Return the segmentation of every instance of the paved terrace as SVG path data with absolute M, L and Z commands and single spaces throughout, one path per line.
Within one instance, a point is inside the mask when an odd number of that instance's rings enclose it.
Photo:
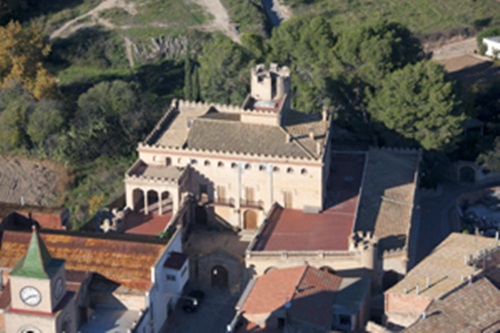
M 325 210 L 317 214 L 304 212 L 300 210 L 279 208 L 271 217 L 258 236 L 252 251 L 331 251 L 348 250 L 349 246 L 348 239 L 353 230 L 354 223 L 356 216 L 360 190 L 363 175 L 366 156 L 361 153 L 333 153 L 332 166 L 327 185 L 327 196 L 325 202 Z

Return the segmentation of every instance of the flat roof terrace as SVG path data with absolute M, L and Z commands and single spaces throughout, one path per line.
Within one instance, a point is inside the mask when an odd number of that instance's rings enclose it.
M 363 176 L 366 156 L 364 153 L 334 153 L 327 185 L 327 193 L 324 205 L 326 209 L 320 213 L 306 213 L 300 210 L 279 208 L 273 213 L 260 233 L 251 251 L 344 251 L 349 249 L 349 237 L 352 232 L 356 216 L 361 184 Z

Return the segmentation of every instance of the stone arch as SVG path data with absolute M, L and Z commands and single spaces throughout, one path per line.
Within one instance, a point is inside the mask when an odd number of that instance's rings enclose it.
M 211 286 L 214 287 L 218 288 L 227 289 L 229 286 L 229 277 L 228 270 L 224 267 L 221 265 L 216 265 L 212 267 L 211 272 Z
M 319 270 L 327 272 L 331 274 L 336 274 L 336 271 L 332 268 L 328 266 L 323 266 L 319 268 Z
M 144 208 L 144 192 L 142 189 L 138 188 L 137 188 L 132 191 L 132 199 L 133 205 L 132 209 L 137 212 Z
M 145 213 L 151 213 L 157 210 L 158 210 L 159 200 L 159 196 L 157 191 L 153 190 L 148 190 L 147 193 L 147 212 Z
M 244 221 L 243 225 L 244 229 L 248 229 L 253 230 L 257 229 L 258 219 L 258 213 L 253 210 L 246 210 L 243 216 L 244 217 Z
M 470 166 L 462 166 L 459 170 L 459 181 L 461 182 L 470 183 L 474 183 L 475 181 L 475 179 L 476 173 L 474 168 Z
M 273 270 L 277 269 L 277 268 L 273 266 L 269 266 L 271 267 L 266 268 L 264 272 L 264 275 L 268 273 Z
M 382 287 L 383 291 L 387 290 L 393 286 L 398 282 L 399 282 L 400 276 L 401 275 L 392 270 L 384 272 L 384 273 L 382 277 Z
M 172 204 L 172 199 L 171 195 L 169 191 L 163 191 L 160 196 L 161 200 L 161 213 L 164 214 L 164 213 L 172 210 L 173 209 Z

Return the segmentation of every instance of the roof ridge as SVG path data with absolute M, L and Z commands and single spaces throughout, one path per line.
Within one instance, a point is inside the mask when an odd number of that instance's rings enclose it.
M 300 286 L 305 277 L 307 272 L 310 267 L 309 265 L 305 265 L 305 267 L 298 282 L 295 287 L 291 298 L 290 301 L 292 301 L 299 292 Z
M 315 159 L 317 159 L 315 155 L 314 155 L 307 149 L 297 140 L 292 140 L 289 142 L 297 146 L 312 158 Z M 285 134 L 286 135 L 290 135 L 292 138 L 293 136 L 286 128 L 281 125 L 279 125 L 279 127 Z

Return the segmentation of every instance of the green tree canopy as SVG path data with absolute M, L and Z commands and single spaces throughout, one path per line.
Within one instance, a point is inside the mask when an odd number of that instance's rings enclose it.
M 381 123 L 387 128 L 394 131 L 405 138 L 415 140 L 425 149 L 443 150 L 451 148 L 462 131 L 461 125 L 465 117 L 461 111 L 459 101 L 455 93 L 453 83 L 447 79 L 445 71 L 441 65 L 427 61 L 423 61 L 416 64 L 409 65 L 386 76 L 381 84 L 382 88 L 377 93 L 368 95 L 368 110 L 373 119 Z
M 118 80 L 110 82 L 102 82 L 96 85 L 80 96 L 77 103 L 78 107 L 69 132 L 66 138 L 66 154 L 72 159 L 78 161 L 90 160 L 102 155 L 107 156 L 118 156 L 128 154 L 157 119 L 159 115 L 153 101 L 153 97 L 141 93 L 135 84 Z
M 493 172 L 500 172 L 500 137 L 496 137 L 494 146 L 491 150 L 484 152 L 485 153 L 479 155 L 477 159 L 477 162 L 482 165 L 489 170 Z
M 44 153 L 48 153 L 55 148 L 54 139 L 63 127 L 64 119 L 63 120 L 64 106 L 62 102 L 55 100 L 42 99 L 38 101 L 34 99 L 31 93 L 27 92 L 20 83 L 12 81 L 6 88 L 0 90 L 0 136 L 1 148 L 6 150 L 19 149 L 30 149 L 35 148 Z
M 202 100 L 227 104 L 241 104 L 246 96 L 249 86 L 249 71 L 253 63 L 250 56 L 245 49 L 225 37 L 217 36 L 212 42 L 206 43 L 198 60 L 200 65 L 198 73 L 200 89 Z

